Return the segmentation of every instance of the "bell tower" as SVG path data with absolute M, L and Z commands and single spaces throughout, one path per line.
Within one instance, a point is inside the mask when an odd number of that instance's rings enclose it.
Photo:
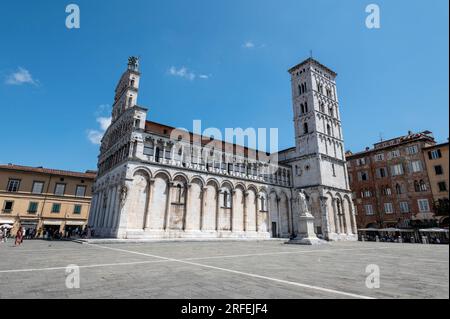
M 339 105 L 335 80 L 337 76 L 335 72 L 312 58 L 311 57 L 289 70 L 291 78 L 296 147 L 296 160 L 293 164 L 294 174 L 294 186 L 298 188 L 305 188 L 314 186 L 326 186 L 345 190 L 349 189 L 347 171 L 345 163 L 345 155 Z
M 121 115 L 124 111 L 133 106 L 137 105 L 137 101 L 139 88 L 140 75 L 139 68 L 139 58 L 133 56 L 128 59 L 128 63 L 127 70 L 123 73 L 115 90 L 114 102 L 112 110 L 112 122 L 115 122 Z

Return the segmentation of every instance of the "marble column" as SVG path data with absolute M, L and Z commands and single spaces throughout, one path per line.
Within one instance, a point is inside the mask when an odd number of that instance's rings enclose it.
M 329 239 L 329 235 L 331 230 L 330 227 L 328 212 L 328 203 L 327 205 L 328 198 L 324 196 L 321 196 L 320 199 L 320 203 L 322 218 L 322 227 L 324 234 L 324 238 Z
M 152 198 L 154 185 L 155 180 L 154 179 L 150 179 L 149 181 L 148 190 L 147 206 L 145 210 L 144 225 L 144 231 L 146 231 L 150 229 L 150 212 L 151 214 L 150 210 Z

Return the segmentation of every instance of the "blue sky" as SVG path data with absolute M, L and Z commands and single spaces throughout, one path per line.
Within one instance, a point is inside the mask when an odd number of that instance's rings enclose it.
M 446 141 L 448 136 L 449 97 L 448 0 L 419 1 L 299 0 L 166 0 L 162 1 L 134 0 L 85 0 L 71 1 L 79 5 L 81 12 L 81 29 L 71 31 L 65 27 L 67 1 L 17 1 L 1 1 L 0 41 L 0 162 L 75 170 L 95 169 L 99 148 L 88 138 L 102 131 L 101 119 L 108 117 L 116 84 L 130 55 L 140 55 L 142 77 L 139 104 L 149 108 L 148 119 L 179 127 L 192 128 L 192 120 L 201 118 L 203 126 L 224 129 L 228 127 L 277 127 L 279 131 L 279 148 L 294 146 L 294 136 L 288 68 L 308 57 L 311 49 L 314 57 L 337 72 L 346 149 L 357 151 L 378 141 L 381 133 L 386 139 L 412 131 L 431 130 L 438 141 Z M 366 5 L 377 3 L 381 10 L 381 29 L 370 30 L 365 27 Z

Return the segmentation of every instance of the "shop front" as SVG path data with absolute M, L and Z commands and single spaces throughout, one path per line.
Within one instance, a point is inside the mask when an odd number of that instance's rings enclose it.
M 66 221 L 64 229 L 64 234 L 65 238 L 77 238 L 81 237 L 85 225 L 85 221 Z
M 44 239 L 60 239 L 62 236 L 61 230 L 61 226 L 63 222 L 62 220 L 44 220 L 43 223 L 43 231 L 42 235 Z

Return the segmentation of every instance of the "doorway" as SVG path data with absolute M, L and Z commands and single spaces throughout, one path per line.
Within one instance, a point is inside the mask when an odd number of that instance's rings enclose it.
M 274 238 L 278 238 L 277 229 L 277 224 L 276 222 L 272 222 L 272 237 Z

